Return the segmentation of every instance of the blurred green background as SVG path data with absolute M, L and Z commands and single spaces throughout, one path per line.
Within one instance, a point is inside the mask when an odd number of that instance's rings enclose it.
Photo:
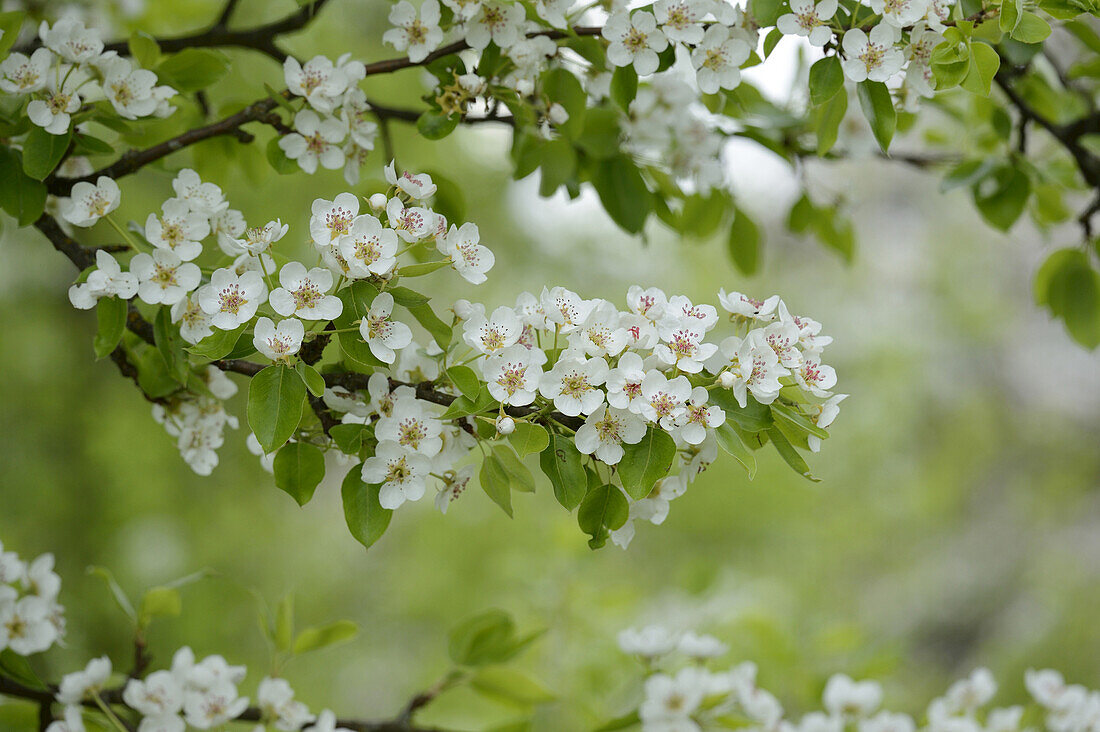
M 824 481 L 814 485 L 796 476 L 768 450 L 754 482 L 729 458 L 714 465 L 675 503 L 664 526 L 641 525 L 630 549 L 587 550 L 585 538 L 544 485 L 534 496 L 516 495 L 516 519 L 509 520 L 480 492 L 470 491 L 442 517 L 427 499 L 398 511 L 384 540 L 367 552 L 345 530 L 338 491 L 343 468 L 330 461 L 328 478 L 304 510 L 276 488 L 244 446 L 247 429 L 228 432 L 219 467 L 209 479 L 192 475 L 132 384 L 91 353 L 94 314 L 73 311 L 64 294 L 75 273 L 43 238 L 4 219 L 0 251 L 0 425 L 0 540 L 25 556 L 55 552 L 70 618 L 67 646 L 33 662 L 53 678 L 107 652 L 123 667 L 130 654 L 127 624 L 87 565 L 109 566 L 132 595 L 207 566 L 218 574 L 184 589 L 184 615 L 155 623 L 149 641 L 159 663 L 183 643 L 251 667 L 244 691 L 251 694 L 268 663 L 254 592 L 272 604 L 293 591 L 301 626 L 347 617 L 363 628 L 355 642 L 293 661 L 285 674 L 309 705 L 367 719 L 388 716 L 446 671 L 446 631 L 462 618 L 495 606 L 515 613 L 522 628 L 548 628 L 546 636 L 518 663 L 561 695 L 535 715 L 538 729 L 582 729 L 621 712 L 637 691 L 638 669 L 614 647 L 617 630 L 651 621 L 713 633 L 732 645 L 725 661 L 756 660 L 761 682 L 793 709 L 813 706 L 830 672 L 886 678 L 888 704 L 915 713 L 953 678 L 987 664 L 1004 684 L 999 702 L 1018 699 L 1027 666 L 1056 666 L 1074 681 L 1100 687 L 1100 450 L 1100 358 L 1081 350 L 1031 302 L 1030 278 L 1051 242 L 1022 225 L 1007 237 L 989 232 L 962 195 L 938 195 L 935 177 L 869 158 L 802 170 L 819 196 L 845 194 L 852 202 L 860 243 L 852 266 L 781 228 L 798 181 L 782 163 L 753 148 L 730 148 L 727 164 L 745 206 L 770 229 L 762 274 L 746 281 L 728 264 L 723 241 L 679 242 L 654 227 L 646 242 L 623 236 L 591 200 L 538 199 L 534 181 L 511 182 L 504 130 L 466 130 L 431 144 L 396 126 L 393 135 L 401 167 L 442 171 L 463 188 L 468 215 L 498 258 L 487 284 L 476 289 L 443 272 L 420 281 L 442 304 L 455 296 L 510 305 L 518 292 L 556 284 L 623 303 L 628 284 L 654 285 L 713 303 L 718 287 L 785 298 L 792 311 L 813 316 L 836 341 L 825 352 L 849 398 L 813 468 Z M 122 218 L 142 221 L 170 192 L 171 170 L 196 164 L 254 224 L 280 216 L 304 242 L 310 201 L 346 190 L 339 172 L 281 177 L 266 169 L 261 150 L 216 140 L 122 183 Z M 333 0 L 312 28 L 283 42 L 299 58 L 349 51 L 366 61 L 393 56 L 379 44 L 387 3 Z M 231 51 L 238 68 L 210 95 L 215 111 L 263 96 L 262 83 L 282 84 L 278 66 L 249 52 Z M 522 713 L 457 690 L 426 710 L 421 721 L 481 730 Z M 216 15 L 219 2 L 153 2 L 123 22 L 162 35 L 197 28 Z M 368 80 L 368 96 L 399 106 L 416 104 L 420 71 Z M 237 22 L 247 24 L 293 11 L 294 2 L 243 1 Z M 370 192 L 386 160 L 377 152 L 356 192 Z M 752 77 L 781 95 L 785 71 Z M 243 397 L 230 404 L 243 421 Z M 111 237 L 99 226 L 88 241 Z

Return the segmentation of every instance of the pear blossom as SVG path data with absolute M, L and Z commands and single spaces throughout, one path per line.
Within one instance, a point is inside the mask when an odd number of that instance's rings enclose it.
M 716 308 L 708 304 L 695 305 L 686 297 L 682 295 L 675 295 L 669 301 L 663 317 L 658 324 L 661 337 L 666 340 L 670 339 L 673 333 L 686 327 L 699 333 L 704 334 L 713 328 L 718 319 Z
M 270 319 L 266 317 L 260 317 L 257 321 L 254 332 L 253 343 L 257 351 L 273 361 L 287 361 L 300 350 L 305 333 L 304 324 L 296 318 L 287 318 L 280 321 L 277 325 Z
M 828 26 L 829 21 L 835 16 L 838 6 L 837 0 L 821 0 L 815 4 L 814 0 L 791 0 L 790 4 L 791 12 L 780 16 L 777 21 L 776 25 L 783 34 L 807 37 L 811 45 L 821 47 L 833 39 L 833 32 Z
M 267 300 L 267 290 L 260 274 L 250 271 L 238 276 L 228 269 L 220 268 L 213 273 L 210 283 L 199 289 L 196 294 L 198 302 L 205 313 L 211 316 L 211 325 L 222 330 L 232 330 L 251 320 L 259 306 Z
M 237 241 L 247 231 L 247 224 L 242 213 L 238 210 L 226 208 L 210 217 L 208 223 L 210 230 L 210 234 L 214 236 L 219 246 L 224 253 L 230 256 L 238 256 L 242 250 Z
M 378 130 L 378 124 L 374 121 L 372 109 L 366 98 L 365 93 L 357 87 L 352 87 L 346 92 L 340 105 L 340 118 L 347 125 L 353 144 L 365 151 L 373 151 Z
M 99 176 L 95 184 L 85 181 L 78 182 L 73 186 L 69 197 L 60 199 L 59 204 L 62 218 L 77 227 L 90 227 L 100 219 L 115 210 L 119 206 L 121 195 L 117 182 L 106 176 Z
M 521 345 L 512 345 L 481 361 L 481 369 L 489 392 L 492 397 L 503 404 L 515 406 L 524 406 L 533 403 L 543 373 L 532 352 Z
M 609 370 L 607 362 L 602 358 L 585 359 L 581 353 L 570 354 L 567 350 L 549 372 L 544 372 L 539 384 L 539 392 L 546 398 L 552 400 L 556 409 L 567 416 L 577 416 L 583 413 L 587 415 L 592 413 L 603 403 L 604 393 L 599 387 L 605 380 Z
M 851 29 L 845 32 L 842 41 L 844 55 L 842 66 L 846 74 L 852 81 L 859 82 L 866 80 L 885 82 L 900 70 L 904 62 L 904 56 L 901 50 L 895 47 L 899 33 L 897 28 L 886 23 L 880 23 L 871 29 L 870 35 L 858 28 Z
M 213 334 L 212 325 L 212 318 L 203 310 L 196 297 L 192 295 L 183 298 L 173 305 L 171 311 L 171 318 L 173 323 L 179 323 L 181 337 L 189 343 L 194 344 Z
M 168 670 L 159 670 L 151 673 L 143 679 L 130 678 L 123 690 L 123 700 L 127 705 L 146 717 L 161 718 L 178 715 L 183 705 L 184 691 L 178 678 Z
M 615 465 L 622 459 L 624 452 L 622 445 L 639 443 L 645 435 L 647 428 L 642 419 L 629 411 L 601 404 L 588 417 L 585 422 L 576 432 L 575 441 L 577 449 L 584 454 L 595 454 L 596 458 L 608 465 Z
M 362 481 L 371 484 L 381 484 L 379 495 L 379 502 L 382 507 L 388 509 L 396 509 L 406 502 L 419 500 L 425 493 L 425 481 L 431 469 L 430 457 L 417 452 L 410 452 L 394 441 L 380 441 L 377 446 L 374 456 L 366 459 L 362 466 Z
M 201 693 L 197 692 L 186 693 L 183 710 L 187 724 L 198 729 L 210 729 L 218 727 L 239 716 L 248 706 L 248 699 L 239 697 L 235 685 L 228 681 L 218 681 L 202 689 Z
M 645 318 L 654 324 L 663 319 L 668 303 L 668 299 L 665 293 L 657 287 L 644 288 L 633 284 L 628 290 L 626 300 L 631 312 Z
M 340 146 L 347 134 L 346 126 L 342 121 L 332 118 L 322 118 L 310 108 L 296 113 L 294 120 L 294 132 L 279 138 L 278 145 L 290 159 L 296 160 L 303 171 L 310 174 L 315 173 L 319 164 L 326 169 L 338 169 L 346 163 Z
M 503 305 L 494 310 L 491 316 L 475 315 L 463 323 L 463 338 L 466 343 L 486 355 L 494 355 L 517 343 L 523 328 L 521 321 L 512 308 Z
M 174 305 L 200 284 L 201 272 L 198 266 L 189 262 L 182 262 L 179 256 L 170 249 L 157 249 L 151 254 L 139 253 L 130 260 L 130 272 L 138 278 L 137 296 L 143 301 L 149 304 Z
M 650 625 L 640 629 L 628 628 L 619 632 L 617 636 L 617 642 L 620 649 L 625 653 L 647 659 L 654 659 L 668 654 L 676 649 L 680 641 L 680 636 L 659 625 Z
M 627 352 L 620 357 L 615 367 L 610 369 L 605 384 L 608 403 L 612 406 L 621 409 L 627 409 L 635 413 L 640 413 L 641 408 L 642 390 L 641 386 L 646 374 L 643 360 L 637 353 Z
M 391 229 L 383 227 L 377 218 L 368 214 L 356 216 L 347 233 L 340 239 L 339 250 L 347 263 L 349 275 L 355 278 L 364 278 L 373 275 L 387 276 L 394 268 L 399 244 L 397 233 Z
M 653 11 L 657 22 L 667 38 L 671 41 L 694 45 L 700 43 L 704 36 L 704 30 L 701 22 L 709 9 L 708 3 L 703 0 L 657 0 L 653 7 Z
M 336 726 L 336 717 L 332 711 L 326 709 L 321 712 L 317 719 L 315 724 L 304 729 L 303 732 L 352 732 L 346 728 Z
M 741 77 L 740 66 L 747 61 L 753 49 L 746 40 L 732 33 L 730 29 L 720 24 L 714 24 L 707 28 L 698 45 L 691 53 L 692 64 L 696 70 L 696 81 L 701 92 L 708 94 L 715 94 L 721 89 L 735 89 L 740 83 Z
M 77 704 L 97 693 L 105 686 L 112 672 L 112 665 L 108 656 L 91 659 L 83 670 L 65 675 L 60 683 L 56 697 L 57 701 L 62 704 Z
M 498 434 L 506 436 L 512 434 L 515 430 L 516 423 L 514 419 L 508 416 L 500 416 L 495 422 L 495 428 Z
M 566 14 L 574 4 L 574 0 L 536 0 L 535 5 L 536 14 L 554 28 L 565 29 L 568 24 Z
M 883 22 L 900 29 L 908 28 L 924 17 L 928 11 L 929 5 L 928 0 L 869 0 L 869 5 L 874 12 L 881 15 Z
M 521 36 L 525 15 L 523 6 L 518 3 L 506 3 L 493 0 L 484 0 L 479 9 L 465 24 L 465 40 L 470 47 L 479 50 L 484 50 L 491 40 L 500 49 L 505 50 L 518 41 Z
M 396 402 L 391 414 L 380 418 L 375 427 L 375 435 L 379 441 L 390 441 L 396 443 L 409 452 L 416 452 L 431 458 L 442 450 L 441 434 L 443 425 L 430 411 L 427 403 L 415 398 Z
M 339 68 L 328 58 L 318 54 L 303 65 L 296 59 L 288 56 L 284 63 L 284 77 L 288 90 L 295 95 L 305 98 L 311 108 L 322 113 L 332 113 L 352 81 L 343 69 Z
M 703 368 L 703 362 L 710 358 L 718 349 L 717 345 L 702 342 L 703 333 L 690 327 L 682 327 L 669 334 L 667 344 L 659 344 L 654 349 L 654 353 L 661 362 L 675 367 L 687 373 L 699 373 Z
M 647 75 L 656 72 L 659 65 L 658 54 L 667 48 L 668 40 L 663 32 L 657 28 L 657 22 L 653 14 L 647 11 L 637 11 L 630 15 L 626 10 L 611 14 L 600 33 L 610 42 L 607 52 L 608 61 L 616 67 L 632 65 L 639 75 Z
M 46 728 L 45 732 L 86 732 L 86 728 L 83 722 L 82 707 L 77 705 L 69 705 L 64 708 L 62 719 L 51 722 Z
M 333 286 L 333 273 L 325 268 L 314 268 L 307 271 L 304 265 L 296 261 L 292 261 L 283 266 L 279 274 L 279 281 L 282 286 L 271 291 L 269 298 L 270 306 L 279 314 L 285 316 L 295 316 L 302 319 L 328 321 L 336 318 L 342 313 L 343 303 L 337 296 L 326 294 Z
M 265 719 L 271 720 L 276 728 L 288 732 L 293 732 L 316 720 L 316 716 L 310 713 L 307 706 L 301 702 L 294 700 L 294 691 L 285 679 L 266 677 L 260 682 L 257 692 L 257 703 Z
M 386 205 L 386 214 L 389 225 L 405 242 L 412 243 L 428 238 L 432 233 L 436 225 L 436 216 L 433 212 L 426 208 L 414 206 L 406 207 L 399 198 L 395 197 L 389 199 Z M 437 241 L 437 246 L 442 252 L 442 241 Z M 465 226 L 475 226 L 473 223 Z
M 675 677 L 662 673 L 652 675 L 646 681 L 644 689 L 645 697 L 639 709 L 639 715 L 645 728 L 660 729 L 662 724 L 664 729 L 699 730 L 698 725 L 691 721 L 691 716 L 700 706 L 706 693 L 704 682 L 705 671 L 694 667 L 687 667 L 679 671 Z
M 831 395 L 830 389 L 836 384 L 837 379 L 835 371 L 831 366 L 821 363 L 819 359 L 807 358 L 792 370 L 795 381 L 801 386 L 817 397 L 827 397 Z
M 777 318 L 777 309 L 781 302 L 779 296 L 775 295 L 763 300 L 759 300 L 737 292 L 726 293 L 725 289 L 721 289 L 718 294 L 719 303 L 731 315 L 762 322 L 769 322 Z
M 120 265 L 112 255 L 101 249 L 96 251 L 97 268 L 90 273 L 86 281 L 69 288 L 69 298 L 74 307 L 81 309 L 91 309 L 101 297 L 116 296 L 122 299 L 129 299 L 138 292 L 138 277 L 132 273 L 121 271 Z
M 779 322 L 774 322 L 759 330 L 754 332 L 754 336 L 761 340 L 774 351 L 779 363 L 786 368 L 794 368 L 801 364 L 803 359 L 801 352 L 798 348 L 799 340 L 799 328 L 793 321 L 780 320 Z
M 249 228 L 243 231 L 241 237 L 233 240 L 234 247 L 255 257 L 259 257 L 267 252 L 274 243 L 282 239 L 289 230 L 289 226 L 276 219 L 260 227 Z
M 201 240 L 208 236 L 210 232 L 208 218 L 203 214 L 192 211 L 187 201 L 179 198 L 172 198 L 163 203 L 161 216 L 151 213 L 146 220 L 144 232 L 147 240 L 159 249 L 171 251 L 182 261 L 190 261 L 198 257 L 203 251 Z
M 0 63 L 0 90 L 10 94 L 24 94 L 37 91 L 45 87 L 48 82 L 49 70 L 54 58 L 50 50 L 46 48 L 38 48 L 29 57 L 19 52 L 13 52 Z
M 98 58 L 103 51 L 104 45 L 97 30 L 86 28 L 83 22 L 71 17 L 65 17 L 58 20 L 52 27 L 44 20 L 39 27 L 39 36 L 44 46 L 71 63 L 88 63 Z
M 310 234 L 316 245 L 320 246 L 337 243 L 349 232 L 352 224 L 359 212 L 359 199 L 353 194 L 345 192 L 338 195 L 331 202 L 324 199 L 316 199 L 311 206 Z
M 143 69 L 135 69 L 128 59 L 121 57 L 115 57 L 107 60 L 102 66 L 103 78 L 101 85 L 104 95 L 121 117 L 131 120 L 152 115 L 156 111 L 159 102 L 152 94 L 157 81 L 156 73 Z
M 882 688 L 877 682 L 871 681 L 856 682 L 844 674 L 836 674 L 827 681 L 823 694 L 823 704 L 830 713 L 836 716 L 851 718 L 865 718 L 875 712 L 882 700 Z
M 65 91 L 57 82 L 55 77 L 49 76 L 45 85 L 46 99 L 33 99 L 27 106 L 27 116 L 35 124 L 43 128 L 51 134 L 58 135 L 65 134 L 69 128 L 72 114 L 76 113 L 81 107 L 82 101 L 79 95 L 74 91 Z
M 213 183 L 203 181 L 195 170 L 187 168 L 180 171 L 172 181 L 172 185 L 177 197 L 185 202 L 191 211 L 207 217 L 213 217 L 228 208 L 228 204 L 220 187 Z
M 397 176 L 395 169 L 395 162 L 391 161 L 384 169 L 384 174 L 387 182 L 396 187 L 414 200 L 425 201 L 435 194 L 437 187 L 432 181 L 431 177 L 426 174 L 413 174 L 403 170 L 401 176 Z
M 450 259 L 456 271 L 465 279 L 473 284 L 481 284 L 487 280 L 485 273 L 491 269 L 495 263 L 495 256 L 490 249 L 480 244 L 480 234 L 476 224 L 469 222 L 459 227 L 452 225 L 445 238 L 437 240 L 437 248 Z
M 52 620 L 53 607 L 50 601 L 34 595 L 27 595 L 17 600 L 12 597 L 6 601 L 0 601 L 0 650 L 7 648 L 19 655 L 26 656 L 47 650 L 59 637 L 59 630 Z
M 628 344 L 628 333 L 621 325 L 619 312 L 613 303 L 605 300 L 598 300 L 579 328 L 568 335 L 570 346 L 578 349 L 590 356 L 617 356 Z
M 396 358 L 395 351 L 408 346 L 412 340 L 412 333 L 407 325 L 391 318 L 394 302 L 393 296 L 387 292 L 383 292 L 376 296 L 367 315 L 360 324 L 360 332 L 375 357 L 388 364 L 393 364 Z
M 704 659 L 717 657 L 726 653 L 729 647 L 713 636 L 704 634 L 697 634 L 691 630 L 681 636 L 676 649 L 681 653 L 694 659 Z
M 684 404 L 690 396 L 692 387 L 686 377 L 678 376 L 670 380 L 660 371 L 654 370 L 647 373 L 641 384 L 641 398 L 638 403 L 639 413 L 647 421 L 659 423 L 664 429 L 672 430 L 685 411 Z
M 416 8 L 407 0 L 401 0 L 390 9 L 388 21 L 395 27 L 383 33 L 383 42 L 393 46 L 398 52 L 405 52 L 412 63 L 420 63 L 442 43 L 443 32 L 439 25 L 440 11 L 437 0 L 426 0 L 421 4 L 418 19 Z
M 585 322 L 596 305 L 595 301 L 582 299 L 578 294 L 563 287 L 555 287 L 550 289 L 544 288 L 540 297 L 540 303 L 546 319 L 547 323 L 557 327 L 560 332 L 567 334 L 577 329 Z
M 707 431 L 715 429 L 724 424 L 726 416 L 723 410 L 719 407 L 714 405 L 708 406 L 709 391 L 704 387 L 700 386 L 693 388 L 686 402 L 684 411 L 678 420 L 676 434 L 684 441 L 691 445 L 697 445 L 703 442 L 707 435 Z

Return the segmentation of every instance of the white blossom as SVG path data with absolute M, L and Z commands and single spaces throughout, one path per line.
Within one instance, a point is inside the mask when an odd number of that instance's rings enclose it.
M 601 32 L 610 43 L 607 52 L 608 62 L 618 67 L 632 65 L 639 75 L 647 75 L 656 72 L 659 65 L 658 54 L 667 48 L 668 41 L 665 35 L 657 26 L 657 22 L 653 14 L 647 11 L 637 11 L 632 14 L 623 11 L 610 15 Z
M 69 197 L 60 199 L 59 204 L 62 218 L 77 227 L 90 227 L 100 219 L 115 210 L 119 206 L 121 195 L 117 182 L 106 176 L 99 176 L 95 184 L 85 181 L 77 182 L 72 188 Z
M 382 507 L 388 509 L 396 509 L 406 502 L 419 500 L 425 494 L 425 481 L 431 469 L 430 457 L 417 452 L 410 452 L 394 441 L 380 441 L 377 446 L 374 456 L 366 459 L 362 467 L 362 480 L 370 484 L 381 484 L 379 495 L 379 502 Z
M 315 173 L 319 164 L 326 169 L 339 169 L 344 165 L 345 161 L 341 145 L 347 134 L 346 124 L 338 119 L 319 117 L 317 113 L 309 108 L 296 113 L 294 120 L 295 132 L 279 138 L 278 145 L 290 160 L 296 160 L 303 171 L 310 174 Z
M 137 296 L 143 301 L 149 304 L 173 305 L 185 297 L 200 284 L 201 272 L 198 266 L 190 262 L 182 262 L 178 255 L 169 249 L 157 249 L 151 254 L 139 253 L 130 260 L 130 272 L 138 278 Z
M 844 55 L 842 66 L 846 74 L 852 81 L 859 82 L 866 80 L 885 82 L 900 70 L 904 62 L 904 56 L 901 50 L 895 47 L 899 32 L 897 28 L 886 23 L 880 23 L 872 28 L 869 35 L 859 28 L 851 29 L 845 32 L 842 41 Z
M 296 261 L 292 261 L 283 266 L 279 274 L 279 281 L 282 286 L 271 291 L 269 298 L 269 303 L 276 313 L 285 316 L 293 316 L 304 319 L 325 321 L 335 319 L 341 314 L 343 307 L 342 301 L 334 295 L 326 294 L 333 286 L 333 272 L 323 268 L 314 268 L 307 271 L 304 265 Z
M 645 436 L 647 428 L 641 418 L 629 411 L 601 404 L 588 417 L 585 422 L 576 432 L 575 441 L 577 449 L 584 454 L 595 454 L 596 458 L 609 465 L 615 465 L 622 459 L 624 452 L 622 445 L 637 444 Z
M 214 271 L 210 283 L 197 290 L 196 296 L 199 304 L 205 313 L 211 316 L 211 325 L 224 330 L 233 330 L 252 319 L 258 307 L 267 300 L 267 291 L 261 275 L 250 271 L 238 276 L 229 269 L 221 268 Z
M 386 291 L 376 296 L 367 315 L 363 319 L 360 326 L 360 332 L 374 356 L 391 365 L 396 360 L 395 352 L 409 345 L 412 340 L 412 333 L 408 326 L 400 321 L 391 319 L 394 302 L 393 296 Z
M 791 0 L 790 4 L 791 12 L 780 16 L 776 25 L 783 34 L 807 37 L 811 45 L 821 47 L 833 39 L 833 31 L 828 27 L 828 23 L 836 13 L 838 6 L 837 0 L 821 0 L 815 4 L 814 0 Z
M 395 27 L 383 33 L 383 42 L 393 46 L 398 52 L 406 52 L 410 62 L 420 63 L 442 43 L 443 32 L 439 25 L 440 12 L 437 0 L 424 0 L 420 7 L 418 19 L 416 8 L 407 0 L 401 0 L 390 9 L 389 22 Z
M 296 318 L 287 318 L 280 321 L 277 325 L 270 319 L 266 317 L 261 317 L 257 320 L 254 332 L 253 344 L 262 355 L 274 361 L 287 361 L 300 350 L 305 333 L 304 324 Z
M 460 227 L 452 225 L 445 238 L 437 242 L 437 247 L 452 263 L 457 272 L 465 279 L 473 284 L 481 284 L 487 280 L 485 273 L 491 269 L 495 263 L 495 257 L 490 249 L 480 244 L 480 234 L 476 224 L 467 222 Z
M 204 214 L 192 211 L 189 202 L 180 198 L 172 198 L 163 203 L 161 216 L 151 213 L 146 220 L 144 231 L 146 239 L 157 248 L 172 251 L 181 261 L 191 261 L 198 257 L 203 251 L 201 240 L 208 236 L 210 232 L 208 217 Z

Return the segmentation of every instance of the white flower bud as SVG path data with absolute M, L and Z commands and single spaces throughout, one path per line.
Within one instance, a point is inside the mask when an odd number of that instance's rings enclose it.
M 387 196 L 382 193 L 377 193 L 370 196 L 368 203 L 371 208 L 376 211 L 380 211 L 385 209 L 388 201 Z
M 735 383 L 735 377 L 733 373 L 729 371 L 723 371 L 719 376 L 719 384 L 724 388 L 729 389 L 733 387 Z
M 548 113 L 548 117 L 551 122 L 556 125 L 561 125 L 568 121 L 569 117 L 569 114 L 561 104 L 555 103 L 550 106 Z
M 499 434 L 507 436 L 515 431 L 515 421 L 511 417 L 505 416 L 497 418 L 496 425 L 496 429 Z
M 474 309 L 472 303 L 466 299 L 459 299 L 456 300 L 452 309 L 458 318 L 462 320 L 468 320 L 474 313 Z

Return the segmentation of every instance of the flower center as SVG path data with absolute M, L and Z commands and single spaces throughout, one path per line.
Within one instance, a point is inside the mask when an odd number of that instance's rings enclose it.
M 647 34 L 641 31 L 636 28 L 632 27 L 624 37 L 622 41 L 623 45 L 632 53 L 636 53 L 647 47 Z
M 314 283 L 308 281 L 301 284 L 291 293 L 294 300 L 296 309 L 307 309 L 315 307 L 317 303 L 321 300 L 323 296 Z
M 158 284 L 164 289 L 177 284 L 176 271 L 176 267 L 165 267 L 159 264 L 155 264 L 154 267 L 155 268 L 152 281 Z
M 420 420 L 410 418 L 402 421 L 398 428 L 398 442 L 402 445 L 418 449 L 421 441 L 427 437 L 427 429 Z
M 220 309 L 223 312 L 227 312 L 236 315 L 240 309 L 247 303 L 247 301 L 240 289 L 239 285 L 234 284 L 223 289 L 219 295 Z
M 342 208 L 335 208 L 326 215 L 326 226 L 333 236 L 346 234 L 353 217 L 351 212 Z
M 589 384 L 587 375 L 581 373 L 573 372 L 566 375 L 562 378 L 562 394 L 572 397 L 577 398 L 581 396 L 591 388 Z
M 508 397 L 512 396 L 518 391 L 523 390 L 526 382 L 525 376 L 528 366 L 521 364 L 508 363 L 502 369 L 501 374 L 496 378 L 496 383 L 506 390 Z
M 385 482 L 390 483 L 402 483 L 409 479 L 412 475 L 405 456 L 399 458 L 389 463 Z
M 621 424 L 619 420 L 614 417 L 608 412 L 603 418 L 595 424 L 595 428 L 599 437 L 602 442 L 621 442 L 620 431 Z

